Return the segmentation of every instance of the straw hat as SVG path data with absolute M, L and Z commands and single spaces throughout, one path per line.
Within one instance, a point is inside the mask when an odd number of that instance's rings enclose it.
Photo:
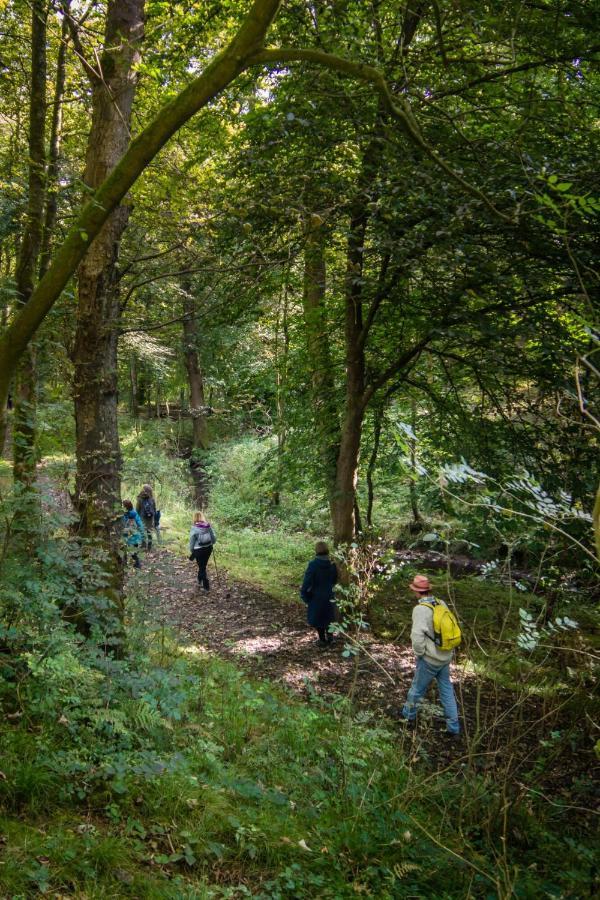
M 424 593 L 431 590 L 432 586 L 429 580 L 426 576 L 422 575 L 416 575 L 411 583 L 410 582 L 409 588 L 413 591 L 417 593 Z

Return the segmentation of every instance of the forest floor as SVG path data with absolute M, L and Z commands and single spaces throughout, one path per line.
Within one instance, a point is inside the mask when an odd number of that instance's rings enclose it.
M 338 698 L 348 698 L 365 722 L 374 723 L 383 717 L 387 727 L 398 730 L 403 754 L 428 768 L 460 771 L 464 766 L 503 780 L 509 778 L 526 801 L 531 784 L 554 797 L 554 806 L 591 820 L 598 816 L 598 795 L 581 786 L 593 784 L 593 772 L 600 770 L 591 739 L 582 745 L 564 694 L 561 703 L 550 693 L 512 690 L 479 673 L 466 657 L 459 656 L 452 673 L 463 729 L 461 741 L 448 741 L 443 714 L 434 688 L 422 705 L 417 728 L 408 732 L 398 716 L 414 674 L 414 659 L 407 627 L 396 640 L 386 640 L 366 630 L 357 637 L 358 653 L 352 657 L 342 656 L 348 642 L 340 635 L 330 649 L 318 648 L 315 630 L 307 626 L 305 605 L 299 600 L 288 603 L 229 575 L 212 556 L 209 563 L 210 591 L 206 592 L 197 584 L 197 565 L 162 545 L 144 555 L 142 572 L 130 571 L 130 585 L 141 597 L 147 596 L 149 617 L 170 629 L 180 644 L 233 661 L 251 676 L 283 685 L 308 702 L 317 697 L 334 705 Z M 42 470 L 39 475 L 54 504 L 67 513 L 71 504 L 64 488 Z M 413 598 L 406 596 L 407 617 Z
M 385 715 L 387 726 L 406 732 L 398 716 L 414 673 L 414 658 L 410 644 L 383 640 L 367 632 L 361 634 L 358 655 L 344 658 L 345 639 L 339 636 L 331 649 L 318 648 L 315 630 L 307 626 L 305 608 L 301 601 L 285 604 L 250 585 L 233 580 L 210 560 L 211 589 L 208 593 L 197 585 L 195 564 L 165 549 L 154 549 L 144 557 L 144 570 L 134 577 L 141 592 L 145 591 L 159 621 L 175 631 L 181 645 L 194 645 L 198 650 L 233 660 L 254 677 L 265 678 L 287 687 L 308 701 L 317 696 L 334 701 L 339 696 L 349 697 L 366 722 Z M 468 765 L 491 774 L 497 768 L 519 780 L 535 767 L 544 786 L 572 799 L 567 771 L 574 779 L 583 766 L 576 753 L 565 769 L 564 747 L 550 760 L 545 772 L 539 772 L 541 743 L 558 726 L 552 703 L 546 711 L 542 698 L 518 695 L 474 674 L 471 667 L 459 663 L 452 669 L 465 735 L 458 743 L 448 740 L 441 708 L 431 694 L 416 729 L 407 735 L 412 751 L 404 743 L 404 751 L 435 769 Z

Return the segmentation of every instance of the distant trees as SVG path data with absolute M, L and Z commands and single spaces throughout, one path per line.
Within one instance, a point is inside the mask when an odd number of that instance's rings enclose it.
M 67 59 L 67 73 L 77 87 L 79 134 L 91 127 L 84 183 L 63 199 L 59 229 L 70 227 L 50 264 L 48 255 L 26 302 L 6 304 L 0 341 L 0 422 L 10 382 L 37 329 L 79 267 L 77 324 L 74 345 L 80 511 L 92 529 L 106 530 L 119 495 L 116 371 L 118 326 L 129 292 L 115 265 L 127 218 L 143 217 L 122 200 L 169 139 L 202 108 L 204 135 L 188 127 L 172 175 L 153 169 L 147 175 L 169 198 L 173 243 L 162 241 L 165 256 L 185 243 L 185 265 L 173 257 L 173 284 L 184 279 L 161 316 L 146 292 L 151 329 L 162 329 L 186 369 L 195 410 L 204 404 L 198 348 L 212 325 L 199 315 L 200 294 L 210 293 L 221 312 L 212 322 L 262 320 L 276 349 L 272 381 L 265 388 L 279 438 L 277 497 L 289 457 L 300 439 L 315 446 L 319 482 L 329 503 L 335 540 L 349 542 L 356 531 L 357 499 L 365 426 L 371 443 L 369 507 L 372 512 L 377 453 L 386 421 L 381 412 L 391 401 L 428 411 L 439 441 L 467 444 L 493 461 L 500 446 L 528 465 L 542 444 L 559 472 L 574 443 L 550 412 L 559 394 L 571 420 L 582 418 L 566 387 L 565 371 L 583 344 L 596 284 L 593 273 L 593 205 L 581 206 L 593 191 L 595 74 L 588 62 L 598 50 L 591 38 L 593 25 L 584 8 L 553 12 L 538 4 L 516 12 L 497 2 L 478 13 L 463 4 L 347 3 L 294 4 L 255 0 L 237 30 L 184 17 L 177 25 L 194 51 L 184 61 L 171 31 L 156 30 L 141 67 L 135 57 L 143 23 L 141 0 L 116 0 L 107 7 L 105 53 L 98 71 L 86 56 L 86 25 L 69 17 L 69 39 L 92 82 L 86 87 L 72 57 Z M 139 104 L 154 111 L 153 120 L 130 141 L 129 120 L 136 124 L 133 90 L 138 70 L 147 67 Z M 578 466 L 588 466 L 593 447 L 575 423 Z M 215 175 L 208 179 L 189 160 L 197 147 Z M 2 231 L 2 259 L 12 259 L 15 229 Z M 178 237 L 176 219 L 185 217 L 202 203 L 212 214 L 191 216 Z M 68 168 L 74 180 L 83 169 L 71 143 Z M 203 417 L 195 417 L 195 446 L 205 444 Z M 64 56 L 65 30 L 52 50 L 58 85 L 58 46 Z M 204 70 L 175 96 L 176 87 L 203 64 Z M 75 215 L 76 194 L 96 192 Z M 14 105 L 15 139 L 23 143 L 23 128 Z M 584 297 L 579 283 L 583 269 L 593 288 Z M 300 400 L 304 380 L 310 383 L 310 405 Z M 281 284 L 285 284 L 285 327 L 281 317 Z M 2 168 L 14 149 L 1 145 Z M 264 48 L 268 32 L 282 45 Z M 157 213 L 144 227 L 160 230 Z

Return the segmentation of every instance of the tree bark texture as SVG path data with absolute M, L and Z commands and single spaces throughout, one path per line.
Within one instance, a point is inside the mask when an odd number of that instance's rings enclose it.
M 363 312 L 363 278 L 365 239 L 370 216 L 368 204 L 374 197 L 373 191 L 381 159 L 382 143 L 379 131 L 383 121 L 379 115 L 375 133 L 365 149 L 357 192 L 351 208 L 347 245 L 345 287 L 345 329 L 346 375 L 344 412 L 342 423 L 332 511 L 334 538 L 336 543 L 351 543 L 355 533 L 355 500 L 362 430 L 366 405 L 365 388 L 365 342 Z
M 33 293 L 42 241 L 42 229 L 45 195 L 46 54 L 46 29 L 47 11 L 43 0 L 34 0 L 31 9 L 31 83 L 29 113 L 29 136 L 28 140 L 29 160 L 27 217 L 20 248 L 16 271 L 16 292 L 19 307 L 25 307 Z M 25 486 L 31 486 L 35 480 L 36 454 L 36 355 L 34 343 L 30 343 L 21 361 L 15 381 L 13 431 L 14 479 Z M 5 398 L 0 398 L 0 402 L 5 406 Z
M 81 534 L 101 541 L 110 561 L 108 568 L 116 598 L 121 596 L 122 568 L 119 564 L 119 522 L 121 457 L 117 421 L 117 350 L 120 307 L 117 285 L 117 266 L 120 240 L 128 221 L 129 209 L 120 205 L 108 218 L 78 270 L 78 307 L 73 361 L 77 467 L 75 492 Z M 139 59 L 139 47 L 143 34 L 144 0 L 114 0 L 108 5 L 105 29 L 105 48 L 100 60 L 102 78 L 92 78 L 92 123 L 88 142 L 84 182 L 94 190 L 105 181 L 126 151 L 130 137 L 129 129 L 137 77 L 134 68 Z

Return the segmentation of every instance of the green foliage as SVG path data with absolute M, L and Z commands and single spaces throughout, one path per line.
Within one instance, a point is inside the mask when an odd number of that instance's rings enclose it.
M 233 665 L 176 646 L 155 615 L 143 581 L 129 591 L 127 657 L 115 658 L 103 644 L 81 638 L 59 615 L 60 595 L 95 575 L 60 529 L 46 528 L 28 565 L 34 572 L 16 589 L 16 563 L 25 561 L 17 539 L 4 557 L 3 586 L 11 585 L 12 603 L 4 603 L 0 699 L 5 725 L 0 735 L 0 822 L 3 836 L 0 892 L 12 896 L 54 892 L 157 898 L 252 896 L 270 898 L 353 897 L 357 892 L 389 899 L 410 894 L 459 898 L 469 890 L 498 895 L 538 896 L 541 891 L 575 898 L 589 886 L 593 861 L 591 845 L 574 820 L 567 823 L 536 789 L 537 781 L 564 742 L 578 739 L 574 728 L 541 745 L 519 782 L 527 788 L 527 801 L 499 771 L 491 778 L 469 764 L 459 778 L 420 769 L 384 721 L 356 711 L 342 698 L 295 700 L 283 687 L 266 682 L 255 683 Z M 501 623 L 510 638 L 517 610 L 503 588 L 471 580 L 447 583 L 459 608 L 485 647 Z M 245 561 L 242 547 L 275 578 L 300 570 L 307 556 L 284 554 L 281 533 L 249 529 L 240 546 L 224 526 L 226 552 Z M 132 454 L 134 475 L 146 474 L 143 461 L 162 466 L 160 452 L 141 441 Z M 537 683 L 540 662 L 533 658 L 513 676 Z M 171 483 L 164 467 L 165 492 L 189 515 L 183 496 Z M 590 785 L 581 779 L 578 803 L 588 804 Z M 519 603 L 534 611 L 538 599 L 519 595 Z M 550 861 L 558 856 L 564 860 L 564 875 Z M 2 514 L 10 516 L 11 500 L 6 496 Z M 473 667 L 483 665 L 470 647 Z M 445 578 L 435 582 L 442 595 Z M 439 871 L 445 872 L 441 895 Z
M 326 476 L 315 433 L 321 423 L 310 389 L 322 376 L 308 354 L 303 304 L 306 217 L 317 216 L 324 234 L 323 334 L 333 370 L 327 392 L 334 419 L 344 415 L 354 350 L 345 339 L 352 320 L 362 328 L 356 395 L 367 389 L 358 478 L 359 506 L 366 510 L 368 468 L 375 488 L 372 536 L 396 539 L 418 551 L 467 554 L 487 562 L 481 579 L 434 576 L 435 590 L 455 604 L 467 628 L 462 664 L 468 686 L 501 688 L 565 716 L 546 740 L 532 742 L 526 766 L 510 770 L 512 749 L 498 730 L 502 759 L 492 776 L 475 756 L 481 723 L 458 773 L 434 774 L 427 747 L 399 743 L 386 726 L 336 700 L 301 704 L 273 684 L 254 684 L 232 666 L 177 649 L 154 617 L 143 580 L 127 595 L 125 636 L 106 597 L 106 561 L 93 543 L 70 535 L 72 516 L 56 512 L 50 493 L 73 483 L 74 421 L 69 404 L 74 308 L 68 288 L 39 336 L 39 444 L 43 501 L 9 488 L 8 466 L 0 461 L 0 809 L 0 893 L 5 896 L 312 898 L 377 897 L 574 897 L 592 895 L 597 862 L 582 810 L 592 804 L 592 785 L 582 777 L 565 799 L 558 784 L 538 785 L 563 748 L 582 749 L 581 720 L 590 719 L 598 625 L 593 606 L 598 584 L 585 514 L 596 486 L 598 436 L 586 427 L 578 404 L 591 409 L 591 368 L 574 390 L 573 361 L 594 346 L 593 297 L 598 201 L 595 180 L 597 73 L 586 54 L 595 41 L 592 4 L 571 4 L 566 14 L 547 5 L 373 2 L 283 3 L 268 43 L 312 47 L 381 68 L 401 100 L 409 104 L 433 153 L 422 153 L 385 114 L 370 86 L 308 64 L 253 69 L 185 127 L 131 192 L 130 225 L 120 247 L 119 391 L 146 414 L 168 399 L 188 411 L 181 321 L 197 326 L 183 341 L 200 356 L 213 449 L 194 453 L 209 474 L 211 515 L 219 535 L 215 558 L 233 575 L 291 600 L 315 539 L 329 532 Z M 240 0 L 186 4 L 150 0 L 134 121 L 149 121 L 233 35 L 249 4 Z M 31 8 L 20 1 L 1 4 L 3 124 L 0 134 L 0 328 L 16 323 L 15 278 L 27 201 L 27 71 L 22 62 Z M 134 422 L 122 416 L 123 496 L 134 498 L 146 480 L 155 487 L 166 545 L 185 553 L 192 509 L 190 419 Z M 67 47 L 68 102 L 63 103 L 56 241 L 74 221 L 89 125 L 89 83 L 53 8 L 48 15 L 49 80 L 54 77 L 59 44 Z M 410 566 L 375 583 L 382 545 L 374 541 L 347 556 L 357 580 L 339 594 L 354 632 L 344 653 L 354 653 L 365 617 L 383 634 L 408 642 L 410 604 L 404 596 Z M 462 456 L 503 485 L 518 472 L 533 473 L 516 498 L 480 482 L 460 489 L 416 476 Z M 81 37 L 88 59 L 96 59 L 107 4 L 92 4 Z M 67 618 L 82 611 L 92 627 L 85 639 Z M 567 536 L 548 526 L 551 497 L 559 498 L 557 522 Z M 89 232 L 79 224 L 69 239 L 80 249 Z M 112 389 L 113 373 L 98 372 L 98 390 Z M 398 442 L 398 424 L 411 418 L 415 430 Z
M 1 830 L 6 839 L 0 882 L 3 892 L 17 894 L 29 889 L 91 891 L 90 896 L 197 897 L 243 896 L 240 875 L 250 896 L 269 898 L 352 897 L 358 892 L 389 899 L 411 893 L 461 898 L 474 877 L 484 890 L 497 892 L 507 869 L 516 895 L 530 897 L 552 885 L 566 897 L 575 897 L 590 883 L 591 847 L 562 824 L 556 831 L 543 803 L 510 801 L 506 820 L 506 796 L 495 779 L 473 773 L 456 780 L 415 771 L 384 725 L 367 724 L 340 700 L 302 704 L 274 685 L 252 683 L 232 665 L 189 651 L 183 654 L 167 642 L 161 674 L 167 677 L 173 667 L 194 686 L 184 717 L 172 721 L 170 746 L 161 745 L 160 762 L 156 756 L 158 722 L 144 720 L 144 734 L 135 740 L 147 749 L 135 757 L 116 748 L 125 731 L 139 728 L 139 718 L 125 716 L 97 719 L 93 728 L 104 757 L 84 761 L 82 726 L 62 725 L 61 743 L 48 724 L 32 732 L 33 720 L 10 719 L 4 733 Z M 514 836 L 502 863 L 495 854 L 505 821 Z M 565 862 L 560 871 L 550 861 L 557 852 Z M 43 812 L 43 829 L 24 823 L 23 816 L 35 823 Z M 82 765 L 78 772 L 68 765 L 76 753 Z M 439 889 L 439 870 L 445 871 L 443 893 Z M 113 672 L 113 686 L 124 677 Z

